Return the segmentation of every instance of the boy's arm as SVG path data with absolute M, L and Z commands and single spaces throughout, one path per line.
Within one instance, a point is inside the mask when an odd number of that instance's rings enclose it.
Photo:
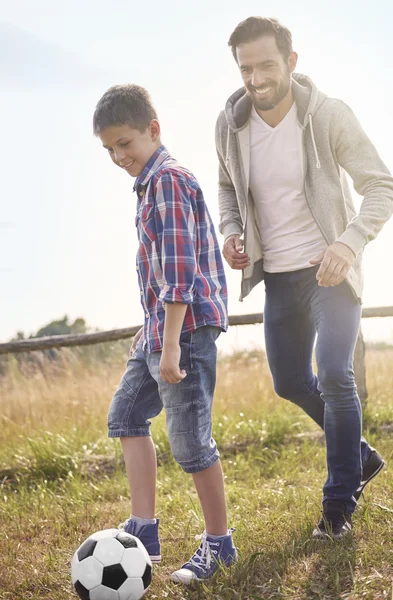
M 178 383 L 186 377 L 187 373 L 179 368 L 181 349 L 180 351 L 179 341 L 182 327 L 187 308 L 186 304 L 175 303 L 173 304 L 166 304 L 162 357 L 160 363 L 160 374 L 162 379 L 169 383 Z
M 163 347 L 160 366 L 161 378 L 170 383 L 178 383 L 186 376 L 186 372 L 181 372 L 179 367 L 180 357 L 180 336 L 188 304 L 192 304 L 194 297 L 193 290 L 197 268 L 196 248 L 197 230 L 194 214 L 192 196 L 196 193 L 183 175 L 174 171 L 163 173 L 156 185 L 156 200 L 157 210 L 156 217 L 159 221 L 157 229 L 162 232 L 161 245 L 161 254 L 163 281 L 159 298 L 165 305 L 165 317 Z

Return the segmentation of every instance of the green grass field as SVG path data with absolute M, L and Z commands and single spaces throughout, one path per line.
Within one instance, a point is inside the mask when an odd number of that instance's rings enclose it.
M 367 355 L 367 376 L 370 395 L 364 417 L 365 434 L 386 459 L 388 466 L 368 488 L 356 511 L 354 535 L 340 543 L 310 541 L 310 533 L 319 517 L 322 485 L 325 478 L 325 447 L 319 431 L 300 410 L 275 396 L 263 352 L 242 353 L 220 360 L 214 414 L 214 435 L 220 447 L 225 475 L 230 526 L 236 527 L 234 538 L 240 554 L 238 565 L 227 572 L 223 572 L 213 581 L 195 588 L 185 589 L 170 583 L 169 576 L 196 548 L 195 536 L 203 530 L 201 513 L 190 477 L 183 473 L 171 458 L 162 414 L 154 421 L 153 432 L 159 461 L 158 480 L 158 515 L 161 520 L 163 563 L 156 568 L 147 598 L 190 599 L 370 599 L 393 599 L 393 476 L 389 466 L 393 456 L 393 350 L 370 350 Z M 127 484 L 118 440 L 108 440 L 106 436 L 106 411 L 123 370 L 125 345 L 114 344 L 101 360 L 87 360 L 84 353 L 62 352 L 62 364 L 45 363 L 33 374 L 23 375 L 15 360 L 9 362 L 7 375 L 0 379 L 0 540 L 0 598 L 10 600 L 68 600 L 74 597 L 70 579 L 70 561 L 75 550 L 86 537 L 95 531 L 115 526 L 130 514 Z

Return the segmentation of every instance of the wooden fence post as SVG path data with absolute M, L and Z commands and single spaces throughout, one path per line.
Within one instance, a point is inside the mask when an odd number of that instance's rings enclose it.
M 354 369 L 355 379 L 357 386 L 358 394 L 363 408 L 365 407 L 368 394 L 366 383 L 365 351 L 365 344 L 362 332 L 362 330 L 360 329 L 355 349 L 354 360 Z

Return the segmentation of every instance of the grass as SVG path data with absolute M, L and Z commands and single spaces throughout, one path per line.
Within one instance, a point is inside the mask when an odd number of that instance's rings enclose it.
M 310 541 L 310 533 L 319 516 L 322 485 L 325 477 L 325 448 L 319 431 L 299 409 L 275 396 L 263 352 L 239 353 L 220 360 L 214 414 L 214 435 L 220 447 L 225 474 L 230 526 L 236 527 L 235 539 L 240 555 L 239 563 L 228 572 L 223 572 L 213 581 L 196 588 L 184 589 L 169 582 L 169 574 L 196 549 L 195 535 L 203 529 L 201 513 L 190 479 L 175 463 L 170 453 L 162 414 L 153 422 L 153 433 L 158 455 L 158 515 L 162 523 L 163 563 L 155 571 L 148 597 L 184 600 L 357 599 L 376 600 L 393 597 L 393 476 L 388 468 L 370 486 L 356 511 L 354 535 L 342 543 L 320 543 Z M 70 561 L 75 550 L 91 532 L 118 525 L 129 513 L 129 498 L 119 441 L 106 438 L 106 414 L 109 402 L 123 371 L 124 345 L 114 344 L 96 361 L 70 351 L 62 353 L 62 363 L 43 362 L 39 369 L 23 374 L 19 365 L 9 360 L 7 375 L 0 380 L 0 598 L 10 600 L 68 600 L 74 597 L 70 580 Z M 371 443 L 376 445 L 389 463 L 392 459 L 393 405 L 393 349 L 374 350 L 367 353 L 367 373 L 370 398 L 364 416 L 365 434 Z

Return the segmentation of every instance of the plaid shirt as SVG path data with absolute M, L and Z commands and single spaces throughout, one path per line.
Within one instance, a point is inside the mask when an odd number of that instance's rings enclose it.
M 198 183 L 194 176 L 171 157 L 165 147 L 161 146 L 152 156 L 135 182 L 134 189 L 138 195 L 136 223 L 139 242 L 136 263 L 142 305 L 145 313 L 144 328 L 144 339 L 150 353 L 162 349 L 166 303 L 180 303 L 188 305 L 180 337 L 202 326 L 210 325 L 219 327 L 225 331 L 228 327 L 227 304 L 227 288 L 222 259 L 212 221 Z

